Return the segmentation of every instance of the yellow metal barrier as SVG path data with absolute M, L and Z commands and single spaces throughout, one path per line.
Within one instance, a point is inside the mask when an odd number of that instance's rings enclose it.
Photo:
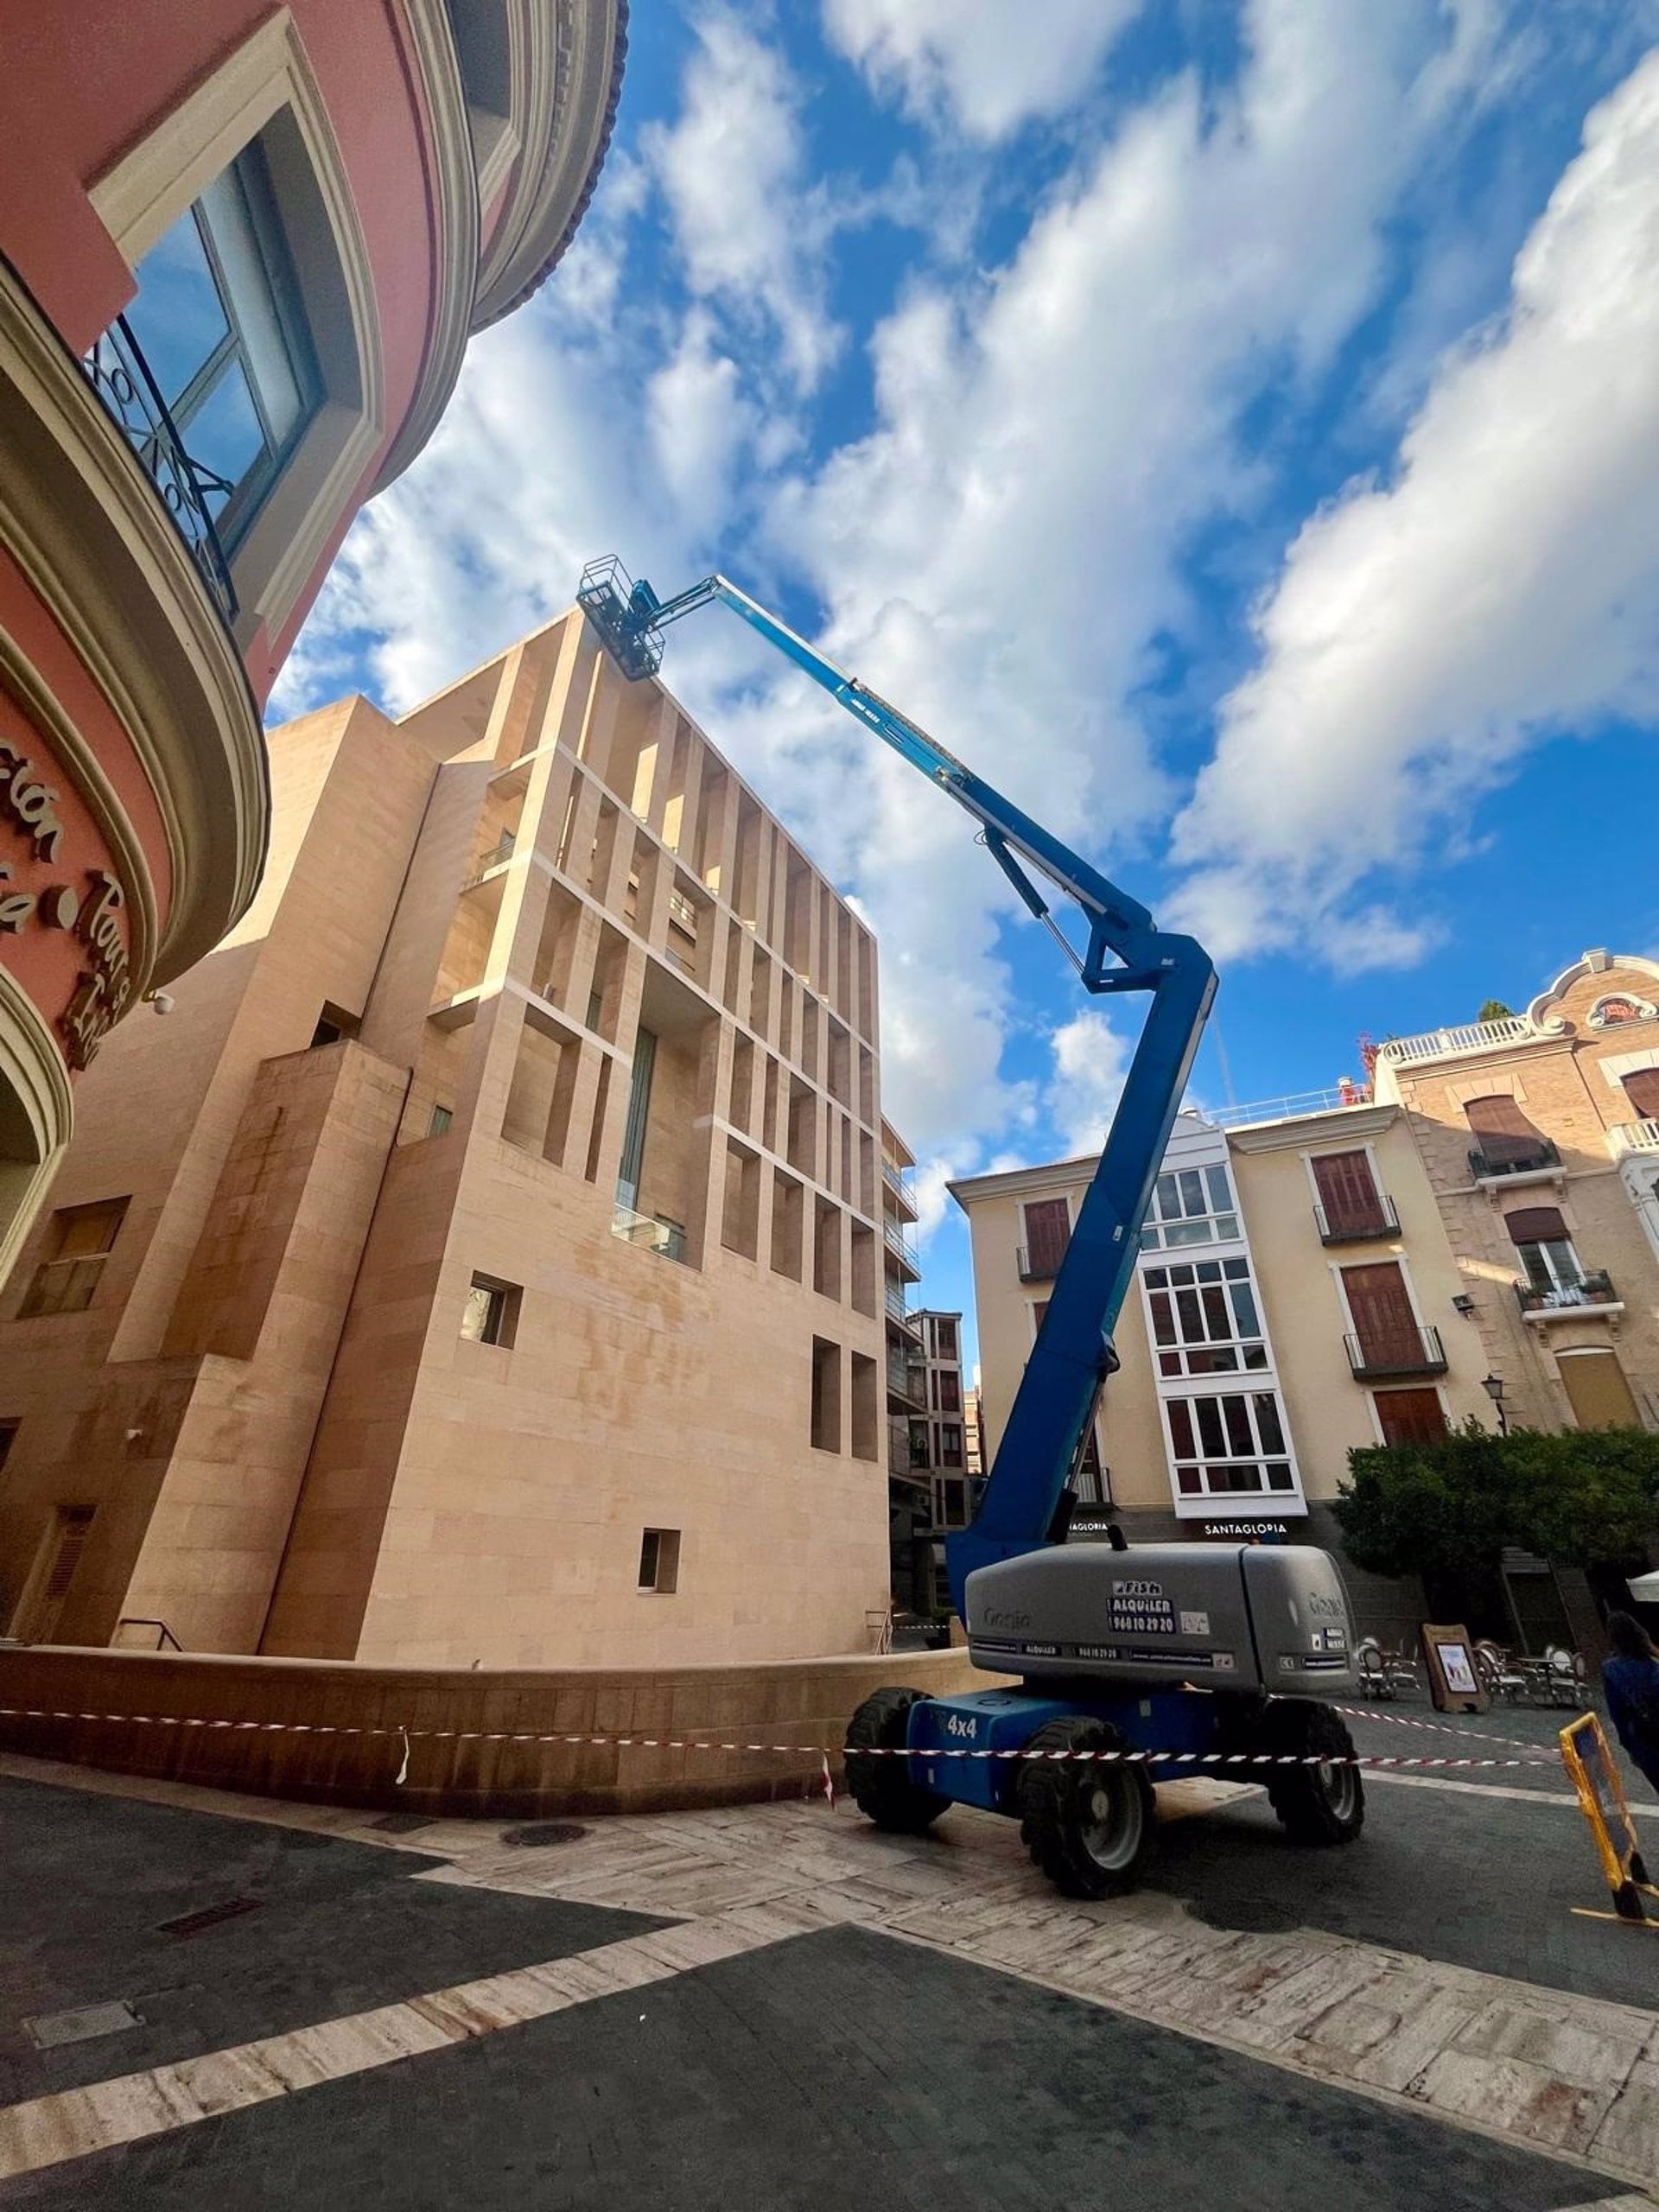
M 1628 1923 L 1659 1926 L 1647 1913 L 1642 1897 L 1659 1894 L 1650 1887 L 1619 1772 L 1597 1714 L 1586 1713 L 1558 1732 L 1562 1759 L 1594 1840 L 1617 1918 Z M 1575 1906 L 1581 1916 L 1610 1917 Z

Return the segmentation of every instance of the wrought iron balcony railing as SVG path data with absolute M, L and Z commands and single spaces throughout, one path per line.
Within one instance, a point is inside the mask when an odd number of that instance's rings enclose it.
M 183 540 L 226 622 L 234 619 L 238 606 L 226 558 L 207 501 L 210 493 L 229 496 L 235 486 L 189 454 L 126 318 L 119 315 L 94 343 L 82 364 L 89 380 L 129 441 Z
M 1363 1338 L 1350 1332 L 1344 1339 L 1353 1376 L 1358 1381 L 1444 1373 L 1448 1365 L 1438 1329 L 1414 1326 L 1392 1330 L 1386 1334 Z
M 1313 1208 L 1322 1243 L 1327 1245 L 1388 1237 L 1399 1234 L 1398 1215 L 1391 1198 L 1379 1192 L 1368 1204 L 1332 1210 L 1319 1203 Z
M 1525 1314 L 1594 1309 L 1618 1304 L 1618 1293 L 1606 1269 L 1586 1270 L 1577 1282 L 1543 1288 L 1524 1281 L 1517 1281 L 1515 1286 L 1519 1308 Z
M 1058 1275 L 1065 1249 L 1038 1250 L 1021 1247 L 1017 1250 L 1017 1266 L 1020 1281 L 1026 1283 L 1050 1281 Z
M 1560 1160 L 1559 1147 L 1553 1141 L 1541 1137 L 1534 1141 L 1512 1141 L 1498 1151 L 1471 1147 L 1467 1156 L 1472 1179 L 1478 1182 L 1559 1167 Z

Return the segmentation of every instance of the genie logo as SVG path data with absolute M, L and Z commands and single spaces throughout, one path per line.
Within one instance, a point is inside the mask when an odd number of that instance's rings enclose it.
M 984 1618 L 986 1627 L 1009 1630 L 1021 1630 L 1030 1627 L 1031 1616 L 1028 1611 L 1015 1611 L 992 1607 L 987 1609 Z
M 1345 1620 L 1345 1607 L 1342 1599 L 1324 1593 L 1310 1592 L 1307 1598 L 1307 1606 L 1311 1617 L 1342 1621 Z

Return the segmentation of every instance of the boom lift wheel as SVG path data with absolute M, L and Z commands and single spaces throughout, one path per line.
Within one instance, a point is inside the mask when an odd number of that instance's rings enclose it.
M 845 1735 L 845 1770 L 848 1786 L 860 1810 L 878 1827 L 893 1834 L 924 1834 L 950 1803 L 949 1798 L 922 1789 L 911 1780 L 906 1760 L 889 1755 L 906 1746 L 910 1710 L 925 1694 L 912 1688 L 891 1687 L 875 1690 L 854 1713 Z M 887 1756 L 860 1756 L 872 1750 Z
M 1143 1764 L 1039 1757 L 1062 1752 L 1127 1752 L 1132 1748 L 1115 1726 L 1079 1714 L 1051 1720 L 1035 1732 L 1027 1745 L 1017 1788 L 1022 1839 L 1032 1859 L 1065 1896 L 1097 1898 L 1122 1894 L 1135 1886 L 1154 1835 L 1153 1792 Z
M 1364 1794 L 1359 1769 L 1351 1764 L 1308 1764 L 1267 1770 L 1266 1789 L 1274 1814 L 1294 1842 L 1325 1847 L 1353 1841 L 1360 1833 L 1364 1821 Z M 1294 1755 L 1306 1759 L 1317 1753 L 1351 1762 L 1355 1747 L 1344 1721 L 1329 1707 L 1311 1700 L 1287 1700 L 1270 1702 L 1262 1717 L 1258 1739 L 1259 1750 L 1279 1756 Z

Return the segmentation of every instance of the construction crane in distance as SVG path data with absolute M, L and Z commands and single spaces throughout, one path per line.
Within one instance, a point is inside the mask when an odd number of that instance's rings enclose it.
M 1345 1726 L 1314 1694 L 1355 1686 L 1353 1634 L 1339 1573 L 1325 1554 L 1309 1548 L 1180 1544 L 1128 1549 L 1115 1529 L 1109 1544 L 1065 1544 L 1076 1495 L 1071 1485 L 1104 1382 L 1117 1363 L 1111 1335 L 1132 1281 L 1143 1222 L 1216 988 L 1214 964 L 1193 938 L 1159 930 L 1148 911 L 1033 820 L 880 695 L 847 674 L 738 587 L 717 574 L 664 601 L 610 557 L 583 569 L 577 602 L 626 677 L 656 676 L 666 627 L 711 602 L 725 606 L 965 810 L 1027 910 L 1056 937 L 1090 994 L 1142 994 L 1149 1002 L 1116 1115 L 1076 1220 L 972 1523 L 945 1539 L 950 1591 L 976 1662 L 1025 1678 L 1023 1690 L 931 1698 L 906 1688 L 879 1691 L 855 1713 L 846 1739 L 849 1781 L 861 1808 L 882 1827 L 918 1833 L 954 1801 L 1018 1815 L 1034 1859 L 1072 1894 L 1104 1895 L 1131 1885 L 1152 1840 L 1146 1752 L 1200 1761 L 1242 1751 L 1282 1759 L 1268 1787 L 1291 1834 L 1310 1841 L 1348 1841 L 1363 1823 L 1363 1792 Z M 1081 910 L 1087 940 L 1074 948 L 1034 877 Z

